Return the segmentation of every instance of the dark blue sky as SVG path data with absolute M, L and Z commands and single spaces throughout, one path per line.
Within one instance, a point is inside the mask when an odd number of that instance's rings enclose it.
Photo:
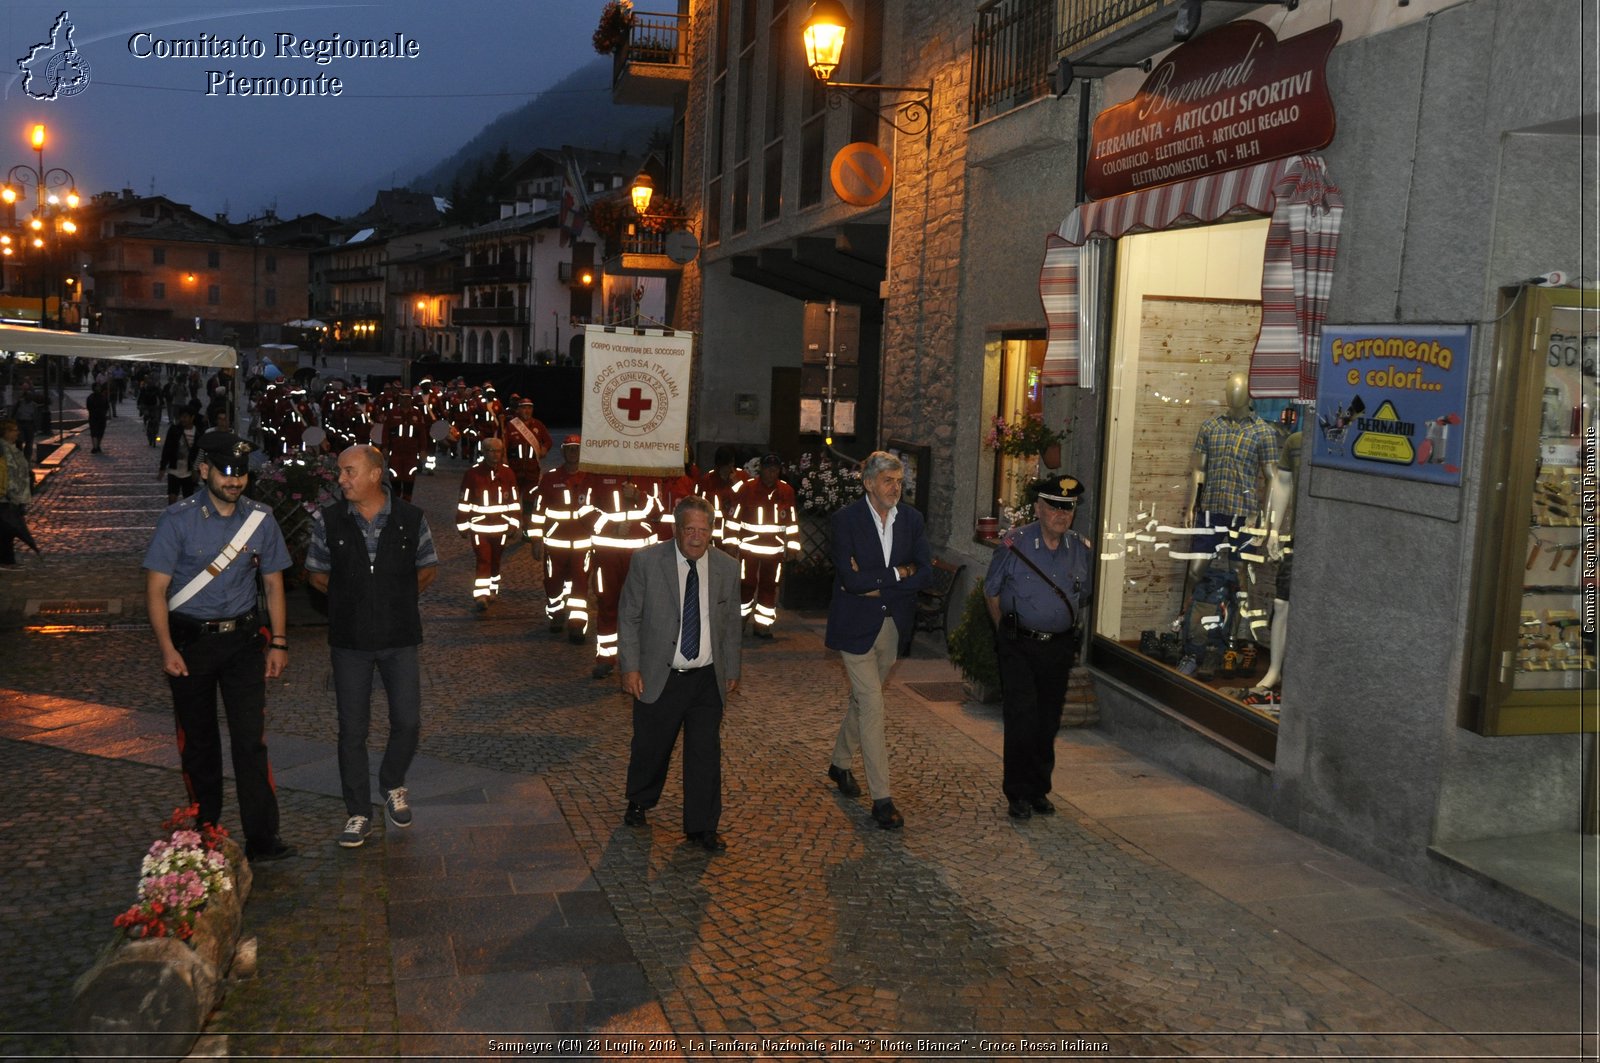
M 367 4 L 268 4 L 147 0 L 74 3 L 7 0 L 0 8 L 0 170 L 35 161 L 26 136 L 35 121 L 50 127 L 44 165 L 70 169 L 82 194 L 125 188 L 166 195 L 209 215 L 225 211 L 237 221 L 274 206 L 282 218 L 311 211 L 346 215 L 367 205 L 375 188 L 404 183 L 463 144 L 484 125 L 596 56 L 589 41 L 605 0 L 389 0 Z M 402 51 L 415 51 L 415 58 L 338 57 L 320 65 L 313 57 L 321 41 L 362 39 L 397 42 Z M 240 80 L 321 79 L 308 96 L 242 96 Z M 27 84 L 20 66 L 66 11 L 76 55 L 64 54 L 65 41 L 32 55 Z M 332 95 L 334 77 L 343 82 L 340 95 Z M 224 49 L 262 54 L 224 55 Z

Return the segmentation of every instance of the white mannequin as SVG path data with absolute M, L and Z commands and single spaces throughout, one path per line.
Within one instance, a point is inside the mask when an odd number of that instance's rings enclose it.
M 1294 514 L 1295 491 L 1302 439 L 1300 432 L 1294 432 L 1284 444 L 1281 466 L 1273 472 L 1268 501 L 1266 551 L 1269 559 L 1280 563 L 1285 556 L 1284 541 L 1290 538 Z M 1274 598 L 1273 615 L 1270 630 L 1270 661 L 1268 671 L 1253 689 L 1263 691 L 1278 687 L 1281 683 L 1283 658 L 1285 653 L 1290 603 L 1286 599 Z

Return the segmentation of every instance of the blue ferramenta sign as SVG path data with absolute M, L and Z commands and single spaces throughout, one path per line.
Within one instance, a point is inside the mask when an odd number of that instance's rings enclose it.
M 1310 460 L 1316 465 L 1422 481 L 1459 486 L 1462 473 L 1472 326 L 1351 325 L 1326 327 L 1322 334 L 1315 434 Z

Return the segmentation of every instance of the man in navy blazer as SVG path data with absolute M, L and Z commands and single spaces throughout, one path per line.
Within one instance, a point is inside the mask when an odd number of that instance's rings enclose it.
M 718 831 L 721 808 L 720 731 L 725 698 L 736 691 L 740 674 L 742 625 L 739 563 L 721 550 L 711 550 L 713 508 L 702 496 L 687 496 L 674 509 L 674 541 L 645 548 L 634 555 L 620 595 L 618 639 L 622 687 L 633 699 L 633 732 L 626 785 L 628 803 L 624 822 L 641 827 L 662 793 L 677 735 L 683 733 L 683 828 L 690 841 L 713 853 L 727 848 Z
M 931 554 L 922 516 L 915 508 L 900 502 L 904 479 L 903 463 L 892 454 L 875 450 L 862 465 L 864 497 L 834 512 L 831 523 L 835 579 L 825 638 L 827 647 L 839 650 L 851 685 L 850 701 L 839 730 L 828 774 L 843 795 L 854 797 L 861 791 L 849 767 L 859 748 L 871 798 L 873 819 L 884 829 L 898 829 L 904 822 L 892 799 L 885 744 L 882 690 L 903 641 L 909 643 L 914 618 L 916 593 L 931 579 Z

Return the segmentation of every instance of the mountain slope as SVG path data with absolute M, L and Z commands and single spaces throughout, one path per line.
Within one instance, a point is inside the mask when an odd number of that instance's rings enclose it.
M 525 104 L 494 119 L 453 155 L 416 177 L 408 186 L 419 191 L 447 193 L 455 177 L 468 178 L 480 162 L 487 163 L 503 145 L 515 161 L 536 148 L 552 148 L 568 144 L 601 150 L 624 151 L 642 155 L 653 131 L 668 128 L 672 112 L 669 108 L 622 107 L 612 104 L 610 92 L 612 61 L 609 57 L 598 57 Z

